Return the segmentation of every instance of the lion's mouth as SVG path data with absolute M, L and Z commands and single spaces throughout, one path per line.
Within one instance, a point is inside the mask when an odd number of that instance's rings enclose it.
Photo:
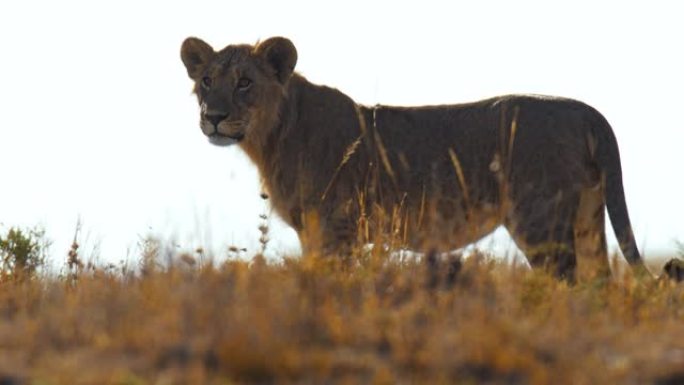
M 207 136 L 209 140 L 212 144 L 219 146 L 226 146 L 238 143 L 243 140 L 245 135 L 242 133 L 232 135 L 222 134 L 215 131 L 215 132 Z

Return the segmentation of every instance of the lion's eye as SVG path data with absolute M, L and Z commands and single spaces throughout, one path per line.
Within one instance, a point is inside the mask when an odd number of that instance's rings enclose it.
M 252 83 L 253 82 L 249 79 L 244 77 L 239 79 L 237 84 L 237 88 L 241 90 L 245 90 L 245 89 L 249 88 Z
M 205 88 L 208 89 L 211 87 L 212 83 L 212 79 L 209 77 L 205 77 L 207 76 L 203 77 L 201 81 L 201 85 Z

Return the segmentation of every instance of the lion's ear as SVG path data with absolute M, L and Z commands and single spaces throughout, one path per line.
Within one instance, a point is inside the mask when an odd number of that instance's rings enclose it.
M 289 78 L 293 72 L 297 61 L 297 52 L 293 43 L 288 39 L 281 37 L 274 37 L 266 40 L 256 46 L 255 50 L 256 54 L 262 56 L 273 67 L 280 82 L 284 84 Z
M 214 57 L 215 52 L 210 45 L 200 39 L 192 37 L 188 37 L 183 43 L 181 49 L 181 58 L 187 70 L 189 77 L 194 80 L 197 80 L 202 73 L 206 64 Z

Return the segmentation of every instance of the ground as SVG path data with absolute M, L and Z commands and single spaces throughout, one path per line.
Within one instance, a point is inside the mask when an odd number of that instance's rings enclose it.
M 39 275 L 28 278 L 6 276 L 0 284 L 0 384 L 506 384 L 645 384 L 675 384 L 684 382 L 684 285 L 643 277 L 615 279 L 590 278 L 571 286 L 546 274 L 491 261 L 479 254 L 462 262 L 453 260 L 431 263 L 411 258 L 403 260 L 376 248 L 347 259 L 313 255 L 268 262 L 262 258 L 211 263 L 199 253 L 180 255 L 159 255 L 158 249 L 147 249 L 140 266 L 72 266 L 59 275 Z

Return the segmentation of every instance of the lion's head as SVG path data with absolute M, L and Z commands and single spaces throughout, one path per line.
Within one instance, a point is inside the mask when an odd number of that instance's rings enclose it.
M 280 104 L 286 94 L 287 84 L 293 72 L 297 59 L 296 49 L 290 40 L 280 37 L 271 38 L 256 45 L 231 45 L 217 52 L 209 45 L 198 38 L 191 37 L 182 42 L 181 57 L 190 78 L 195 81 L 194 91 L 197 95 L 200 106 L 200 127 L 212 144 L 224 146 L 239 142 L 266 126 L 277 122 Z

